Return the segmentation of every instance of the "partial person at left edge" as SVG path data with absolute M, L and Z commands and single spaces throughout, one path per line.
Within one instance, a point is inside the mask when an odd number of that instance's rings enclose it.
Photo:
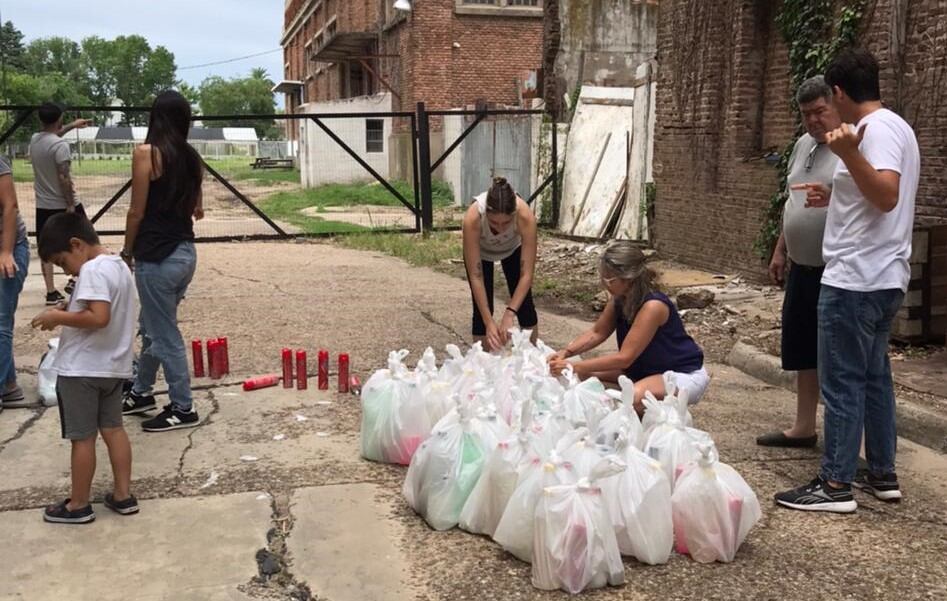
M 29 262 L 29 246 L 26 227 L 19 212 L 10 163 L 0 155 L 0 409 L 24 406 L 28 404 L 22 388 L 18 386 L 13 351 L 13 338 L 15 315 L 19 298 L 27 273 Z
M 76 119 L 68 124 L 63 124 L 64 110 L 61 105 L 47 101 L 39 107 L 37 112 L 41 125 L 41 130 L 32 136 L 29 147 L 29 154 L 34 175 L 34 192 L 36 207 L 35 229 L 37 240 L 48 219 L 54 215 L 67 212 L 76 212 L 85 216 L 83 205 L 78 202 L 71 172 L 71 151 L 63 136 L 70 131 L 87 127 L 92 121 L 85 119 Z M 40 262 L 46 288 L 46 306 L 52 306 L 67 299 L 56 289 L 52 263 Z M 75 280 L 71 278 L 65 287 L 66 295 L 71 294 Z

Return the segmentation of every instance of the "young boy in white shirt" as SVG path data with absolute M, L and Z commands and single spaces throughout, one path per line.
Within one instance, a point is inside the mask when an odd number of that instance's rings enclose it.
M 823 243 L 824 270 L 819 301 L 819 381 L 825 407 L 823 456 L 820 474 L 808 484 L 776 495 L 776 503 L 794 509 L 848 513 L 858 508 L 851 491 L 853 486 L 883 501 L 900 501 L 901 493 L 894 466 L 897 442 L 894 391 L 888 352 L 891 324 L 902 302 L 909 283 L 912 232 L 920 170 L 920 157 L 916 136 L 908 123 L 880 103 L 879 66 L 871 54 L 861 49 L 842 51 L 827 68 L 824 79 L 833 89 L 833 100 L 844 125 L 827 135 L 827 144 L 839 158 L 831 189 L 821 184 L 808 184 L 807 201 L 811 207 L 829 206 Z M 868 469 L 857 469 L 863 430 Z
M 122 391 L 124 381 L 132 375 L 134 322 L 136 318 L 134 284 L 130 270 L 122 259 L 101 246 L 93 226 L 85 216 L 77 213 L 62 213 L 50 218 L 39 237 L 38 243 L 40 259 L 50 262 L 78 279 L 68 304 L 48 309 L 33 319 L 32 326 L 47 330 L 63 326 L 54 368 L 57 373 L 57 390 L 63 437 L 72 441 L 71 465 L 72 485 L 70 498 L 45 508 L 44 519 L 49 523 L 87 523 L 96 519 L 90 502 L 95 466 L 95 444 L 99 432 L 107 445 L 114 478 L 114 490 L 105 496 L 105 506 L 122 515 L 138 513 L 137 499 L 130 492 L 131 466 L 131 446 L 123 426 Z

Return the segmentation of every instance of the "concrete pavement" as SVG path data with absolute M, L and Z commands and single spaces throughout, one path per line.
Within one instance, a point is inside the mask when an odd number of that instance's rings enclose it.
M 313 380 L 307 392 L 274 388 L 249 393 L 231 384 L 197 392 L 195 401 L 204 421 L 199 428 L 159 434 L 141 433 L 135 417 L 126 420 L 134 451 L 134 490 L 141 500 L 142 514 L 123 519 L 97 504 L 94 524 L 69 527 L 42 523 L 40 508 L 68 492 L 68 443 L 59 439 L 57 410 L 9 409 L 0 414 L 0 532 L 9 533 L 0 584 L 1 599 L 325 599 L 333 601 L 389 599 L 565 599 L 565 594 L 540 592 L 530 587 L 529 569 L 487 539 L 456 531 L 433 532 L 409 509 L 399 495 L 405 468 L 368 463 L 358 457 L 359 406 L 354 396 L 316 390 Z M 773 508 L 771 494 L 810 479 L 818 468 L 818 451 L 765 449 L 753 445 L 754 435 L 788 421 L 794 408 L 791 392 L 758 381 L 726 365 L 711 365 L 713 380 L 708 397 L 693 411 L 696 424 L 714 435 L 723 459 L 738 469 L 758 493 L 765 514 L 733 564 L 700 565 L 676 555 L 667 566 L 645 567 L 626 560 L 626 586 L 588 596 L 613 599 L 783 599 L 788 595 L 869 599 L 937 599 L 947 596 L 947 458 L 928 449 L 902 441 L 898 470 L 907 496 L 901 505 L 886 505 L 861 495 L 856 516 L 810 515 Z M 181 314 L 185 338 L 229 336 L 233 380 L 278 370 L 278 350 L 284 346 L 351 352 L 355 369 L 363 378 L 394 348 L 411 348 L 416 359 L 423 346 L 457 342 L 469 327 L 469 299 L 465 282 L 381 256 L 323 245 L 246 243 L 199 246 L 200 267 Z M 26 386 L 46 338 L 23 327 L 35 311 L 38 277 L 30 276 L 15 335 L 22 383 Z M 585 325 L 576 320 L 543 314 L 539 323 L 544 340 L 563 345 Z M 103 447 L 94 492 L 98 499 L 109 490 L 110 474 Z

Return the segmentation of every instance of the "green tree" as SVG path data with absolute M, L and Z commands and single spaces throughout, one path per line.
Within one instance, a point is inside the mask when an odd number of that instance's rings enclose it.
M 25 71 L 33 75 L 44 75 L 50 73 L 58 73 L 72 78 L 78 82 L 84 82 L 87 78 L 81 59 L 81 49 L 78 43 L 64 37 L 52 37 L 33 40 L 25 49 Z
M 159 91 L 174 87 L 176 80 L 176 67 L 173 54 L 161 45 L 152 49 L 145 38 L 136 35 L 118 37 L 113 40 L 107 40 L 94 36 L 86 38 L 81 43 L 81 57 L 83 66 L 88 75 L 88 95 L 93 102 L 104 105 L 118 99 L 124 106 L 149 106 Z M 137 123 L 146 121 L 146 115 L 129 115 L 128 121 Z
M 271 90 L 274 84 L 264 69 L 258 68 L 251 71 L 249 77 L 226 79 L 216 76 L 205 78 L 200 87 L 200 110 L 203 115 L 275 115 L 275 100 Z M 283 136 L 273 120 L 233 120 L 231 121 L 214 121 L 215 125 L 223 127 L 254 127 L 260 139 L 278 139 Z
M 15 70 L 22 70 L 24 67 L 24 55 L 23 34 L 14 25 L 11 21 L 6 21 L 0 28 L 0 56 L 6 69 Z
M 25 73 L 12 72 L 7 74 L 7 100 L 10 104 L 21 105 L 37 105 L 50 100 L 69 105 L 87 105 L 91 102 L 81 87 L 76 82 L 60 73 L 50 73 L 38 76 Z M 31 134 L 39 129 L 39 122 L 35 114 L 20 126 L 11 138 L 12 141 L 21 142 L 28 140 Z M 0 130 L 4 129 L 16 116 L 4 112 L 0 117 Z

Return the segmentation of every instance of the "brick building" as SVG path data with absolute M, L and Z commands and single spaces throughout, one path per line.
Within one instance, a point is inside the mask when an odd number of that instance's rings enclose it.
M 763 209 L 777 185 L 777 170 L 762 159 L 768 152 L 781 150 L 793 137 L 795 124 L 790 95 L 790 73 L 787 49 L 773 20 L 780 3 L 767 0 L 662 0 L 659 5 L 658 42 L 657 124 L 655 134 L 654 176 L 656 185 L 656 243 L 663 254 L 709 269 L 738 271 L 762 277 L 764 264 L 752 249 L 761 225 Z M 947 3 L 937 0 L 869 0 L 861 24 L 860 43 L 876 54 L 882 69 L 882 96 L 887 105 L 905 117 L 917 133 L 922 157 L 922 171 L 917 203 L 918 222 L 947 222 L 947 81 Z
M 385 92 L 393 93 L 393 110 L 412 110 L 416 102 L 425 101 L 429 108 L 446 109 L 470 105 L 480 100 L 503 105 L 518 105 L 523 81 L 540 66 L 542 27 L 542 0 L 414 0 L 411 12 L 394 10 L 392 0 L 286 0 L 282 44 L 284 52 L 284 81 L 277 89 L 285 94 L 287 110 L 294 110 L 304 103 L 339 100 Z
M 286 0 L 282 41 L 284 52 L 284 79 L 273 91 L 285 93 L 287 112 L 414 111 L 417 102 L 425 102 L 428 109 L 463 108 L 482 101 L 495 105 L 520 106 L 527 80 L 534 79 L 541 63 L 543 18 L 543 0 L 411 0 L 412 11 L 394 10 L 394 0 Z M 375 154 L 369 161 L 381 174 L 406 178 L 410 160 L 410 135 L 405 132 L 405 122 L 388 120 L 364 124 L 365 152 Z M 301 121 L 292 139 L 300 138 L 300 153 L 306 153 L 306 143 L 313 152 L 322 152 L 323 140 L 306 131 L 306 123 Z M 436 152 L 446 147 L 440 121 L 433 123 L 432 152 Z M 359 144 L 358 124 L 341 124 L 341 138 Z M 303 182 L 311 186 L 329 180 L 307 177 L 304 162 Z M 371 136 L 380 136 L 385 141 L 374 148 L 370 140 Z M 334 160 L 322 154 L 318 160 Z M 353 169 L 351 178 L 361 175 Z

